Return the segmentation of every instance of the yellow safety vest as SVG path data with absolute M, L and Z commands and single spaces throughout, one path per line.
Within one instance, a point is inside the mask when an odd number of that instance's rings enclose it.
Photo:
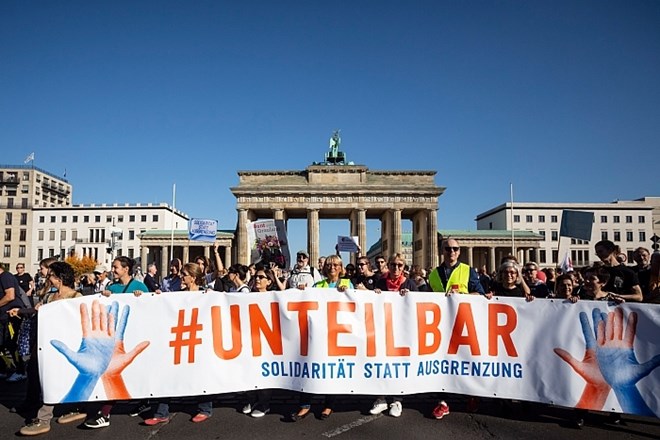
M 468 286 L 470 271 L 470 266 L 464 263 L 460 263 L 452 272 L 447 282 L 448 286 L 444 286 L 441 279 L 437 267 L 429 274 L 429 284 L 433 292 L 446 292 L 448 288 L 454 285 L 458 285 L 458 293 L 469 293 Z
M 350 279 L 344 278 L 340 278 L 338 282 L 338 286 L 345 286 L 346 288 L 350 288 L 351 284 Z M 323 279 L 323 280 L 318 282 L 314 284 L 314 287 L 323 288 L 328 288 L 329 286 L 327 279 Z

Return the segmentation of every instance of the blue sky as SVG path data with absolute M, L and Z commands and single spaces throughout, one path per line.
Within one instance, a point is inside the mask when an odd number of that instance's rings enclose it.
M 324 157 L 333 129 L 342 129 L 342 149 L 351 161 L 379 170 L 437 170 L 436 184 L 447 188 L 439 203 L 438 224 L 441 229 L 476 229 L 476 215 L 508 200 L 512 182 L 516 201 L 567 202 L 600 202 L 660 195 L 657 152 L 660 135 L 660 1 L 280 1 L 65 1 L 8 1 L 0 2 L 0 163 L 19 164 L 34 150 L 36 166 L 67 177 L 74 186 L 73 203 L 171 202 L 173 182 L 177 185 L 177 207 L 193 217 L 216 218 L 224 230 L 236 226 L 236 202 L 229 188 L 238 184 L 238 170 L 301 170 Z M 331 253 L 338 234 L 348 234 L 348 221 L 323 221 L 321 253 Z M 304 248 L 305 221 L 290 222 L 292 248 Z M 369 244 L 376 240 L 376 222 L 369 222 Z

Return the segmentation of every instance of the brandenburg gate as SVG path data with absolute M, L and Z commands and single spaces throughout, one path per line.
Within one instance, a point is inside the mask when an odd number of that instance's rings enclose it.
M 424 267 L 434 267 L 438 265 L 438 228 L 437 221 L 438 197 L 446 190 L 433 182 L 437 171 L 370 171 L 366 166 L 347 163 L 343 152 L 338 150 L 340 139 L 336 131 L 330 142 L 330 152 L 326 154 L 324 162 L 312 164 L 302 171 L 239 171 L 239 185 L 230 189 L 237 200 L 238 219 L 236 233 L 236 255 L 238 263 L 249 264 L 250 252 L 247 229 L 249 222 L 264 219 L 282 220 L 286 223 L 288 219 L 307 218 L 307 249 L 310 255 L 310 261 L 315 262 L 319 256 L 319 219 L 348 219 L 350 223 L 350 235 L 357 236 L 363 252 L 367 251 L 366 219 L 377 219 L 381 221 L 381 232 L 382 252 L 385 257 L 402 251 L 401 222 L 405 218 L 412 221 L 413 263 Z

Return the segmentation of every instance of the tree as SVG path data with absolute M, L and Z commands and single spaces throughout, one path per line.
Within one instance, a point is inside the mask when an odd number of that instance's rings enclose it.
M 98 263 L 95 259 L 91 257 L 86 255 L 81 258 L 76 255 L 77 254 L 73 254 L 66 258 L 65 262 L 71 265 L 74 271 L 75 277 L 77 279 L 83 274 L 93 272 L 96 267 Z

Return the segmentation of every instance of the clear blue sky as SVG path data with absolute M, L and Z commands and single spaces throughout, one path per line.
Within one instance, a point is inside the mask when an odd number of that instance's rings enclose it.
M 350 160 L 373 169 L 436 169 L 436 184 L 448 187 L 440 200 L 438 224 L 441 229 L 476 229 L 476 215 L 508 200 L 511 181 L 516 201 L 566 201 L 603 202 L 660 194 L 658 148 L 660 140 L 660 2 L 656 1 L 280 1 L 6 1 L 0 2 L 0 162 L 19 165 L 34 150 L 36 166 L 67 177 L 74 186 L 73 203 L 171 202 L 172 184 L 177 184 L 177 207 L 193 217 L 217 218 L 221 229 L 233 229 L 236 221 L 235 200 L 228 188 L 238 185 L 238 170 L 301 170 L 324 157 L 332 130 L 342 129 L 342 148 Z M 323 221 L 321 253 L 331 253 L 337 235 L 349 232 L 348 222 Z M 304 221 L 289 224 L 293 251 L 304 246 Z M 369 245 L 377 239 L 370 222 Z

